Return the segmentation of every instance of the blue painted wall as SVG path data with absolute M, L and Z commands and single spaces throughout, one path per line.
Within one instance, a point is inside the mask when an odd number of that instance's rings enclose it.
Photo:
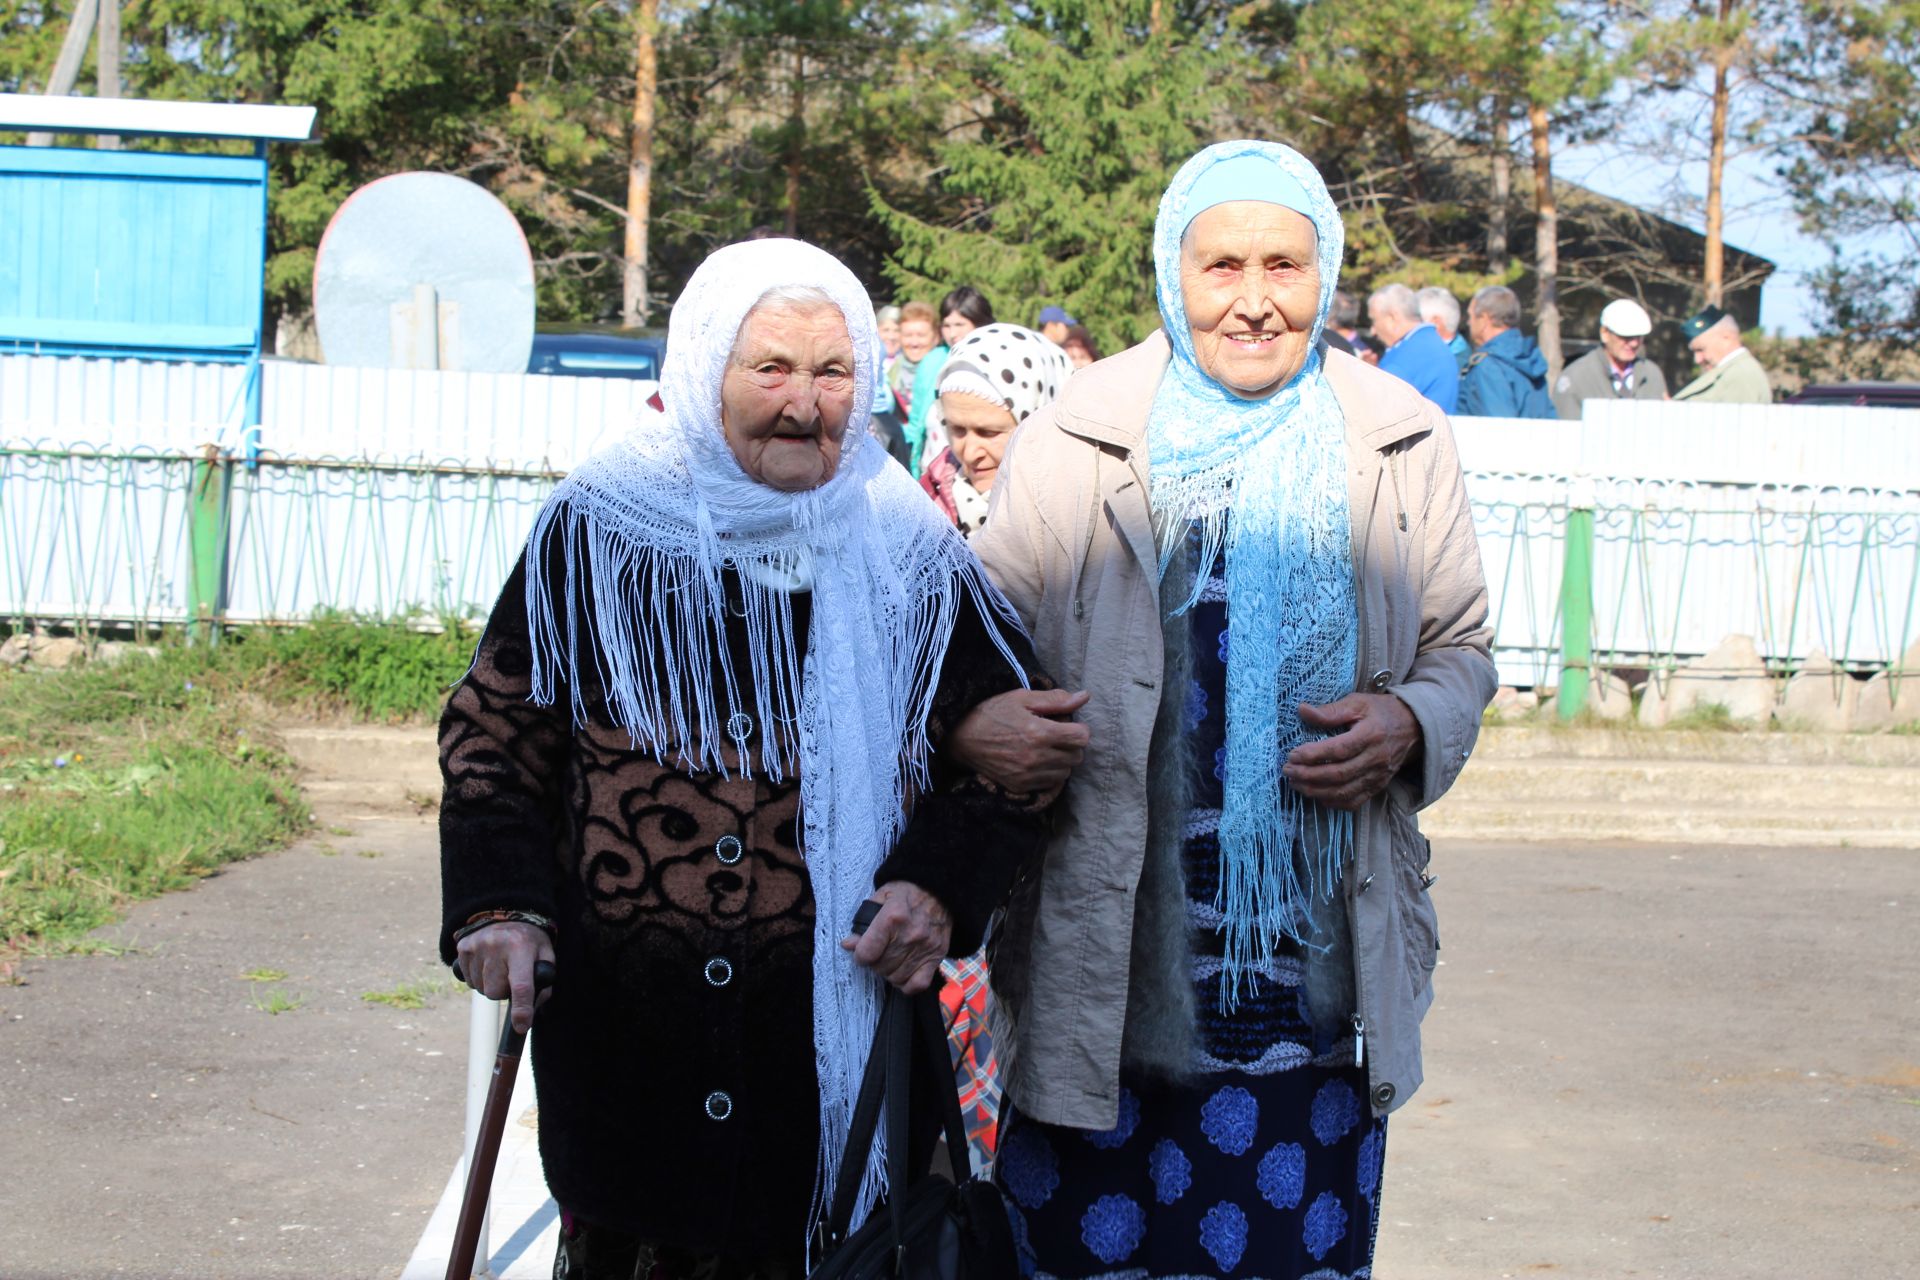
M 0 350 L 232 360 L 256 357 L 261 343 L 267 168 L 264 158 L 0 146 Z

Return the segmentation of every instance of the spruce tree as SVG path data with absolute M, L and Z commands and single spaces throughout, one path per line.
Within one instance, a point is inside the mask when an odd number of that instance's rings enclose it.
M 1167 22 L 1155 30 L 1155 4 L 1046 0 L 1006 12 L 990 36 L 961 50 L 953 74 L 962 80 L 957 109 L 981 115 L 940 148 L 936 217 L 917 217 L 870 188 L 873 210 L 899 243 L 885 269 L 901 296 L 932 300 L 961 283 L 982 289 L 1002 319 L 1031 325 L 1041 305 L 1063 304 L 1109 352 L 1139 340 L 1159 325 L 1153 294 L 1152 227 L 1160 196 L 1176 168 L 1210 138 L 1223 106 L 1217 87 L 1230 58 Z

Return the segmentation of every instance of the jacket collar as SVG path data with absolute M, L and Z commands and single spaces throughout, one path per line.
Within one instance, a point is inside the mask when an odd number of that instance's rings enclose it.
M 1101 361 L 1070 379 L 1055 411 L 1056 426 L 1072 435 L 1131 454 L 1144 449 L 1148 412 L 1172 354 L 1163 332 L 1156 331 L 1140 344 Z M 1327 376 L 1345 412 L 1346 434 L 1351 453 L 1383 453 L 1402 441 L 1430 430 L 1424 400 L 1404 382 L 1370 367 L 1352 355 L 1328 349 L 1324 352 Z

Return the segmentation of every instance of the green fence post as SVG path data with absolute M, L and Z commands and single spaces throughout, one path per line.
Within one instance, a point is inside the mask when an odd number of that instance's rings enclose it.
M 190 549 L 191 615 L 190 634 L 195 641 L 216 642 L 227 604 L 228 500 L 231 483 L 231 461 L 209 444 L 202 459 L 192 463 L 188 509 Z
M 1565 540 L 1561 598 L 1561 670 L 1557 701 L 1558 717 L 1565 722 L 1577 718 L 1587 705 L 1590 687 L 1593 592 L 1594 505 L 1592 482 L 1578 477 L 1570 488 Z

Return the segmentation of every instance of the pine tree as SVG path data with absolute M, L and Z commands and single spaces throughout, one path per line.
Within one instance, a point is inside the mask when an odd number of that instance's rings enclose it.
M 1803 38 L 1785 49 L 1775 69 L 1810 106 L 1794 137 L 1785 145 L 1783 171 L 1806 229 L 1827 238 L 1833 250 L 1830 262 L 1810 276 L 1825 331 L 1850 338 L 1859 375 L 1886 376 L 1904 347 L 1909 355 L 1920 338 L 1920 0 L 1872 4 L 1849 0 L 1820 0 L 1808 6 Z M 1844 254 L 1841 242 L 1858 236 L 1871 246 Z

